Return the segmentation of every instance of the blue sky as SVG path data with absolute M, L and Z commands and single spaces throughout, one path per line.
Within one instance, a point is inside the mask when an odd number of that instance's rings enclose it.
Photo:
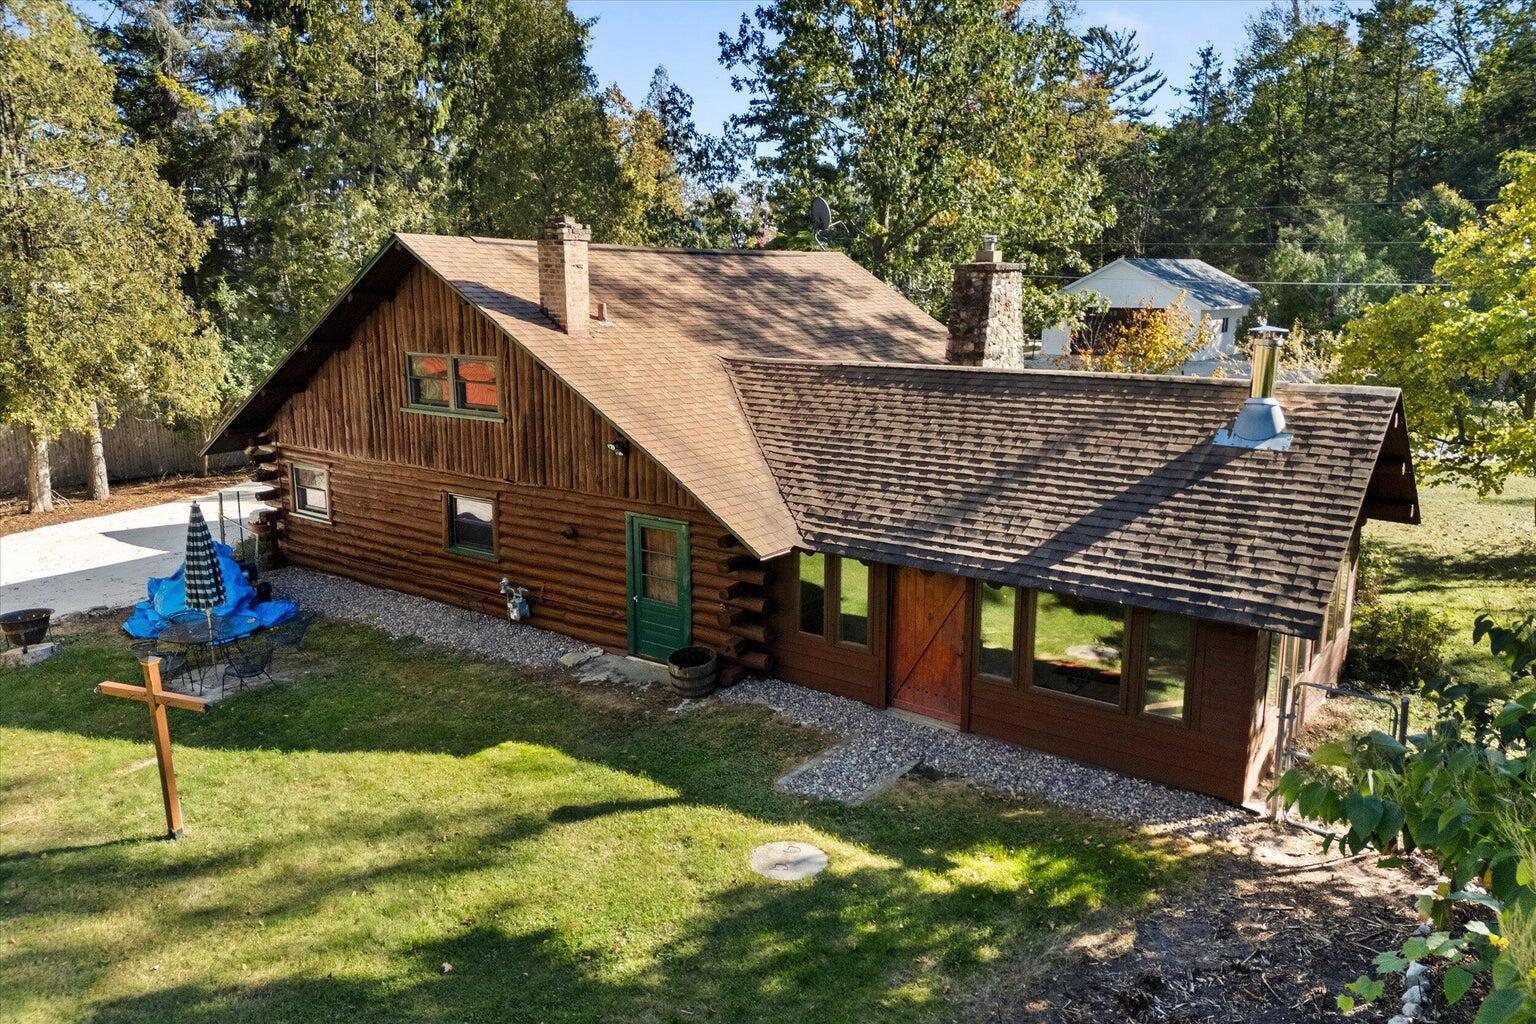
M 723 30 L 734 33 L 742 15 L 758 6 L 755 0 L 571 0 L 571 8 L 581 19 L 596 18 L 589 60 L 602 86 L 615 82 L 631 99 L 642 99 L 656 64 L 664 64 L 675 81 L 695 98 L 695 116 L 701 130 L 715 131 L 726 117 L 745 109 L 745 96 L 732 90 L 728 71 L 718 64 L 718 34 Z M 1117 29 L 1135 28 L 1144 51 L 1150 52 L 1172 85 L 1184 85 L 1198 48 L 1211 41 L 1228 61 L 1244 39 L 1247 19 L 1268 5 L 1269 0 L 1079 0 L 1079 25 L 1104 24 Z M 1178 105 L 1181 99 L 1167 87 L 1155 100 L 1162 112 Z

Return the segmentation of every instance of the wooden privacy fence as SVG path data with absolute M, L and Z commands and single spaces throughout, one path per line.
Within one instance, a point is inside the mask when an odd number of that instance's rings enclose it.
M 139 479 L 169 474 L 202 471 L 204 464 L 199 452 L 202 444 L 201 434 L 194 430 L 172 430 L 154 419 L 124 416 L 102 433 L 109 478 L 114 481 Z M 89 443 L 85 434 L 66 434 L 50 443 L 52 479 L 54 488 L 83 485 L 88 481 Z M 0 427 L 0 494 L 20 494 L 26 491 L 27 447 L 24 431 L 14 427 Z M 238 467 L 246 461 L 242 452 L 214 455 L 208 460 L 210 470 Z

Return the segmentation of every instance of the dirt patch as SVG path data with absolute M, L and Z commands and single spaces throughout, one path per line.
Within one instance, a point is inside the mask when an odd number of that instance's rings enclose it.
M 68 488 L 55 492 L 55 510 L 45 514 L 28 514 L 25 496 L 0 497 L 0 536 L 7 536 L 45 526 L 75 521 L 106 514 L 136 509 L 201 495 L 241 482 L 246 475 L 244 468 L 202 476 L 186 474 L 113 485 L 110 499 L 100 502 L 90 500 L 86 487 Z
M 1321 854 L 1321 839 L 1298 831 L 1278 831 L 1257 823 L 1238 834 L 1231 855 L 1212 856 L 1201 879 L 1130 921 L 1085 934 L 1078 942 L 1072 960 L 1012 992 L 993 992 L 981 999 L 967 1019 L 1075 1024 L 1121 1022 L 1183 1024 L 1311 1024 L 1322 1021 L 1382 1022 L 1397 1013 L 1402 981 L 1388 978 L 1386 994 L 1375 1004 L 1345 1017 L 1334 1002 L 1347 983 L 1367 972 L 1376 953 L 1395 947 L 1416 928 L 1415 894 L 1433 882 L 1433 872 L 1420 862 L 1401 870 L 1377 868 L 1374 855 L 1350 860 Z M 1477 1001 L 1471 997 L 1455 1008 L 1437 1001 L 1429 1007 L 1437 1024 L 1472 1021 Z

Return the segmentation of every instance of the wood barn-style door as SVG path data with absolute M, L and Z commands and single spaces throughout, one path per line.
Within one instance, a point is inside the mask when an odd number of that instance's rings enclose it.
M 955 724 L 962 724 L 964 681 L 967 670 L 968 625 L 970 621 L 967 581 L 963 577 L 904 568 L 893 569 L 889 659 L 889 698 L 891 707 Z

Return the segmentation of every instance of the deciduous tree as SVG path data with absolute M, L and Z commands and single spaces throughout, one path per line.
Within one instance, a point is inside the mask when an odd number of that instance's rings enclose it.
M 0 304 L 0 421 L 23 427 L 30 443 L 28 494 L 31 510 L 48 511 L 52 501 L 47 442 L 65 430 L 89 430 L 114 417 L 121 403 L 158 405 L 165 414 L 198 415 L 208 413 L 219 378 L 217 339 L 199 321 L 180 290 L 178 276 L 195 266 L 206 242 L 183 208 L 179 194 L 158 176 L 153 148 L 127 141 L 112 101 L 112 80 L 75 15 L 58 0 L 6 0 L 0 4 Z
M 1498 490 L 1510 475 L 1536 473 L 1536 256 L 1536 152 L 1515 152 L 1506 157 L 1504 168 L 1510 180 L 1484 214 L 1430 241 L 1436 257 L 1433 271 L 1445 288 L 1419 289 L 1371 308 L 1347 326 L 1340 371 L 1344 376 L 1402 388 L 1423 465 L 1432 475 L 1470 483 L 1484 492 Z

